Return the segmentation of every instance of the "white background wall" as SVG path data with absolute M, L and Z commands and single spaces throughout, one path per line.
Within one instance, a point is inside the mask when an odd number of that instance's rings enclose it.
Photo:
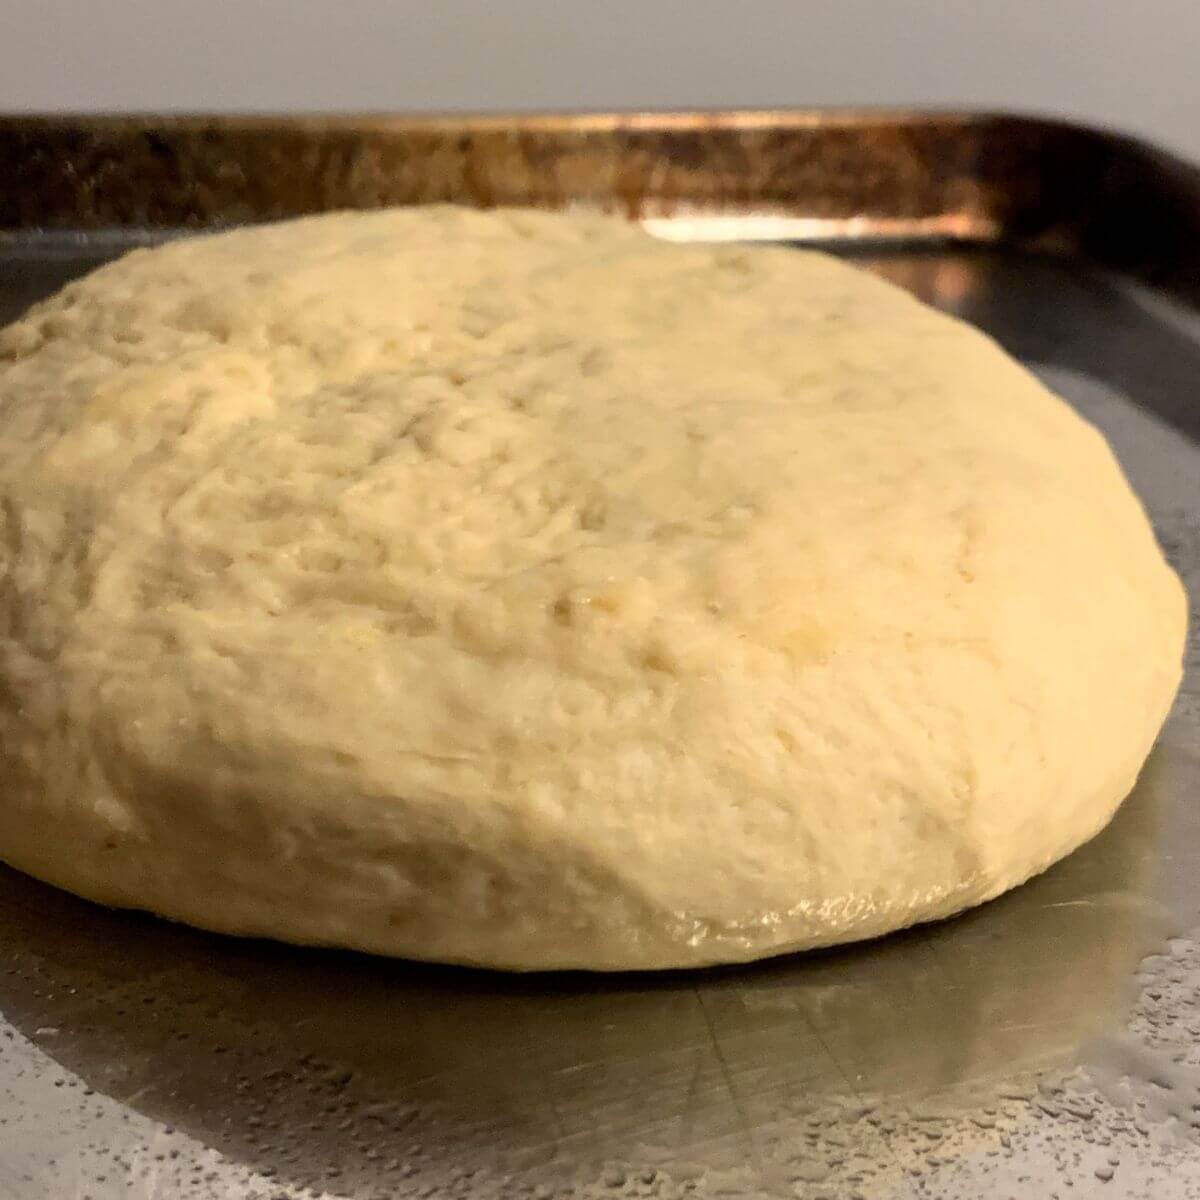
M 1200 0 L 597 0 L 0 0 L 0 109 L 416 110 L 878 104 L 1005 107 L 1070 115 L 1146 134 L 1200 160 Z

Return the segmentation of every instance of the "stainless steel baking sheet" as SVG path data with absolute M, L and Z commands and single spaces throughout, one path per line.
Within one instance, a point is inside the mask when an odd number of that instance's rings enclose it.
M 0 867 L 0 1198 L 22 1200 L 492 1196 L 903 1198 L 1200 1196 L 1200 656 L 1193 630 L 1185 690 L 1136 791 L 1104 834 L 1028 886 L 957 919 L 865 945 L 727 970 L 653 977 L 509 977 L 228 939 L 86 904 Z M 1107 135 L 1009 118 L 811 113 L 459 121 L 0 120 L 0 320 L 128 245 L 196 228 L 323 207 L 437 199 L 599 204 L 667 222 L 669 236 L 800 236 L 822 242 L 990 332 L 1107 433 L 1146 505 L 1196 604 L 1200 577 L 1200 185 L 1188 166 Z

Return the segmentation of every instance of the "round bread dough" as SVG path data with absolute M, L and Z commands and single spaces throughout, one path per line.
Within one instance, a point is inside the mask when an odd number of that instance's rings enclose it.
M 139 250 L 69 286 L 0 334 L 0 857 L 34 875 L 105 904 L 142 908 L 215 930 L 505 968 L 657 968 L 734 961 L 875 935 L 984 901 L 1038 872 L 1099 831 L 1131 787 L 1179 684 L 1185 597 L 1103 438 L 978 332 L 829 257 L 783 247 L 671 245 L 607 217 L 434 208 L 314 217 Z

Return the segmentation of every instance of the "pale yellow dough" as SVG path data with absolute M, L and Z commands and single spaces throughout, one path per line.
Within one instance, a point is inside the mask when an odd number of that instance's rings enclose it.
M 1184 597 L 1103 438 L 982 335 L 835 259 L 793 249 L 669 245 L 614 219 L 439 208 L 325 216 L 140 250 L 70 286 L 0 334 L 0 857 L 32 874 L 105 904 L 143 908 L 214 930 L 509 968 L 657 968 L 740 960 L 867 937 L 972 906 L 1019 883 L 1094 835 L 1130 789 L 1178 686 L 1185 621 Z

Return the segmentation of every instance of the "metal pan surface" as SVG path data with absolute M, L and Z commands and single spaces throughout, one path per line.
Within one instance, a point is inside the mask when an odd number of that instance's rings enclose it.
M 736 969 L 655 977 L 509 977 L 216 937 L 140 915 L 104 911 L 0 867 L 0 1199 L 155 1200 L 531 1196 L 905 1198 L 1200 1196 L 1200 655 L 1195 634 L 1200 555 L 1200 180 L 1193 169 L 1137 143 L 1068 126 L 1004 117 L 903 114 L 758 113 L 465 119 L 0 119 L 0 320 L 130 245 L 191 230 L 321 208 L 447 200 L 595 205 L 650 219 L 665 236 L 801 238 L 822 243 L 988 331 L 1107 433 L 1193 596 L 1193 633 L 1183 694 L 1137 789 L 1102 835 L 1029 885 L 957 919 L 864 945 Z

